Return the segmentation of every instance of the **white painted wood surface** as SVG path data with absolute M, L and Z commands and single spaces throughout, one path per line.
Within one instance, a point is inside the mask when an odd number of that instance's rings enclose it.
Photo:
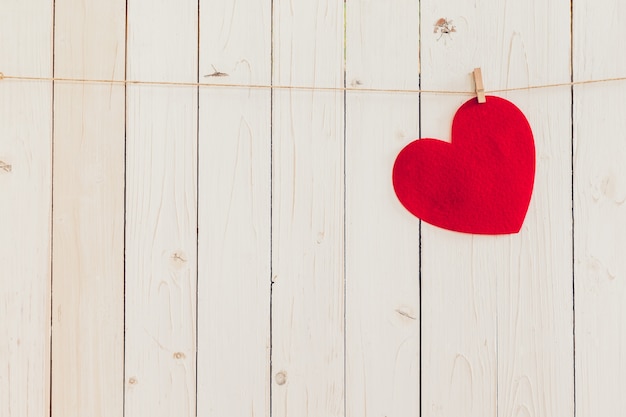
M 420 135 L 448 140 L 453 113 L 470 96 L 340 91 L 344 88 L 472 90 L 471 69 L 481 65 L 487 90 L 626 76 L 626 60 L 619 51 L 625 35 L 626 6 L 608 0 L 575 2 L 570 16 L 571 1 L 532 2 L 400 0 L 394 2 L 298 0 L 78 1 L 0 1 L 0 73 L 15 76 L 64 77 L 225 84 L 257 84 L 257 88 L 136 85 L 55 82 L 43 81 L 0 79 L 0 416 L 208 417 L 297 416 L 333 417 L 476 416 L 622 416 L 626 403 L 624 282 L 625 186 L 623 101 L 625 82 L 500 93 L 524 110 L 535 134 L 538 170 L 530 209 L 521 233 L 511 236 L 468 236 L 422 224 L 401 207 L 391 188 L 391 168 L 398 150 Z M 336 91 L 273 89 L 269 84 L 340 88 Z M 436 21 L 450 19 L 456 31 L 434 33 Z
M 199 99 L 199 151 L 198 346 L 198 415 L 207 417 L 269 415 L 270 399 L 270 301 L 271 223 L 271 90 L 265 89 L 201 88 Z M 257 0 L 204 1 L 200 2 L 200 81 L 214 83 L 267 84 L 271 83 L 271 5 Z
M 419 416 L 419 376 L 420 366 L 419 343 L 419 228 L 417 219 L 407 215 L 395 196 L 391 186 L 390 175 L 395 157 L 407 142 L 419 136 L 419 96 L 415 94 L 369 93 L 348 92 L 346 98 L 346 382 L 347 416 Z M 347 7 L 346 32 L 346 80 L 349 87 L 359 88 L 416 89 L 419 85 L 419 10 L 417 1 L 392 2 L 350 2 Z
M 278 90 L 273 93 L 272 108 L 273 169 L 272 222 L 272 385 L 272 415 L 277 417 L 302 416 L 344 416 L 344 116 L 343 91 L 300 91 Z M 273 83 L 279 85 L 300 85 L 322 87 L 343 87 L 343 61 L 343 3 L 313 0 L 295 2 L 280 0 L 273 5 Z
M 624 254 L 626 247 L 626 174 L 625 168 L 626 152 L 624 107 L 626 90 L 626 82 L 601 85 L 585 85 L 574 88 L 574 219 L 575 237 L 576 377 L 577 416 L 622 416 L 626 407 L 626 361 L 626 346 L 623 341 L 626 336 L 626 258 Z M 587 0 L 574 3 L 574 56 L 573 71 L 575 80 L 622 76 L 626 67 L 626 57 L 620 53 L 626 36 L 626 28 L 618 23 L 626 14 L 626 5 L 620 2 Z M 603 36 L 595 30 L 584 30 L 606 24 L 608 36 Z
M 197 87 L 127 86 L 126 201 L 126 278 L 125 317 L 126 329 L 125 358 L 125 416 L 188 417 L 195 415 L 196 403 L 196 375 L 197 187 Z M 197 1 L 135 0 L 128 3 L 127 64 L 127 78 L 140 80 L 197 82 L 198 34 Z
M 52 414 L 60 416 L 117 416 L 123 411 L 123 390 L 124 308 L 124 186 L 125 92 L 124 85 L 69 83 L 55 84 L 54 119 L 53 277 L 52 392 Z M 125 1 L 104 2 L 97 0 L 73 1 L 57 0 L 55 4 L 55 76 L 123 80 L 125 75 Z M 76 7 L 82 8 L 83 13 L 77 14 Z
M 41 417 L 49 414 L 50 400 L 50 290 L 52 149 L 52 82 L 28 81 L 11 82 L 0 80 L 0 416 Z M 52 73 L 52 29 L 53 11 L 52 4 L 47 0 L 0 1 L 0 72 L 36 77 L 50 77 Z

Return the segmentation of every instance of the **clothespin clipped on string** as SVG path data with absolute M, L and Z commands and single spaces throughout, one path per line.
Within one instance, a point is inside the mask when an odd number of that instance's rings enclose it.
M 475 86 L 478 102 L 482 104 L 486 102 L 485 92 L 483 83 L 482 74 L 481 68 L 475 68 L 473 72 L 473 74 L 475 82 Z

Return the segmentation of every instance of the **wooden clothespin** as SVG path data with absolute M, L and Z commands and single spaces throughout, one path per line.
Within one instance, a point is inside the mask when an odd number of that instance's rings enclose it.
M 479 103 L 485 103 L 486 101 L 485 92 L 483 83 L 482 74 L 481 68 L 475 68 L 473 72 L 477 97 Z

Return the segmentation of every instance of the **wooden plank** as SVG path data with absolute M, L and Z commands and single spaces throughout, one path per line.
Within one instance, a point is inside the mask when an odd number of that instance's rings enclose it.
M 494 272 L 484 260 L 491 251 L 503 252 L 501 242 L 509 239 L 477 237 L 447 231 L 422 223 L 422 299 L 421 334 L 422 388 L 422 415 L 426 417 L 462 415 L 475 416 L 496 416 L 497 357 L 496 346 L 496 324 L 497 304 Z M 433 33 L 433 24 L 443 17 L 448 18 L 435 2 L 426 0 L 422 4 L 421 51 L 421 87 L 425 89 L 470 89 L 470 71 L 475 67 L 465 51 L 469 42 L 476 42 L 476 34 L 468 33 L 469 24 L 450 34 Z M 421 136 L 449 141 L 452 118 L 456 110 L 467 98 L 462 96 L 444 96 L 422 94 Z M 480 26 L 482 9 L 468 16 L 460 3 L 456 2 L 450 8 L 476 27 Z M 493 64 L 488 67 L 486 62 L 481 62 L 491 88 Z M 492 264 L 491 268 L 503 268 Z M 464 33 L 462 38 L 458 32 Z
M 532 416 L 561 415 L 574 416 L 573 339 L 572 239 L 571 122 L 571 88 L 564 88 L 512 93 L 506 96 L 523 110 L 533 129 L 536 149 L 536 174 L 534 191 L 528 215 L 520 235 L 512 238 L 510 243 L 508 273 L 498 275 L 498 413 L 502 416 L 521 414 Z M 506 77 L 502 79 L 500 86 L 542 85 L 567 81 L 571 78 L 570 54 L 564 45 L 570 45 L 570 2 L 565 0 L 548 3 L 518 4 L 513 8 L 509 6 L 504 23 L 512 46 L 501 51 L 501 57 L 509 56 L 501 64 L 507 68 Z
M 346 99 L 346 311 L 346 384 L 347 416 L 419 416 L 419 322 L 419 233 L 418 220 L 405 211 L 395 196 L 391 182 L 391 172 L 396 155 L 407 142 L 419 136 L 419 95 L 413 94 L 348 92 Z M 402 0 L 391 4 L 382 2 L 354 1 L 347 4 L 346 35 L 346 77 L 348 86 L 358 88 L 416 89 L 419 85 L 419 6 L 416 1 Z
M 574 90 L 574 216 L 575 223 L 576 397 L 576 415 L 580 417 L 598 416 L 617 417 L 626 409 L 626 369 L 624 341 L 626 334 L 626 311 L 624 304 L 626 293 L 626 260 L 623 253 L 626 242 L 626 187 L 624 161 L 626 157 L 626 147 L 622 133 L 626 128 L 623 109 L 626 82 L 576 86 Z M 625 76 L 626 57 L 615 51 L 622 51 L 626 30 L 621 23 L 626 15 L 624 3 L 602 0 L 574 2 L 573 31 L 574 36 L 573 67 L 575 81 L 595 80 Z M 596 30 L 600 24 L 605 35 Z
M 526 115 L 534 131 L 537 151 L 537 170 L 534 194 L 524 226 L 519 234 L 508 236 L 470 236 L 446 231 L 423 224 L 422 311 L 422 390 L 423 414 L 427 416 L 460 415 L 484 416 L 493 415 L 507 416 L 521 414 L 532 416 L 573 414 L 571 247 L 571 214 L 570 141 L 571 133 L 569 88 L 553 90 L 520 92 L 500 95 L 513 101 Z M 569 53 L 563 46 L 569 44 L 569 3 L 564 1 L 547 4 L 516 4 L 488 1 L 475 5 L 460 1 L 445 5 L 430 0 L 422 2 L 422 89 L 470 90 L 474 87 L 470 73 L 474 67 L 481 67 L 487 90 L 567 81 L 569 77 Z M 453 115 L 466 97 L 422 95 L 422 136 L 449 140 Z M 434 33 L 436 23 L 442 18 L 448 20 L 448 31 Z
M 52 83 L 41 81 L 17 81 L 5 79 L 0 81 L 0 217 L 0 416 L 38 417 L 50 414 L 50 267 L 52 188 Z M 0 2 L 0 71 L 9 76 L 52 77 L 52 2 L 32 0 L 20 2 Z
M 127 86 L 126 298 L 125 416 L 169 416 L 182 417 L 196 415 L 196 332 L 197 228 L 197 88 L 176 86 Z M 133 80 L 182 82 L 196 82 L 198 67 L 197 1 L 136 0 L 128 3 L 127 77 Z
M 51 202 L 52 82 L 16 80 L 0 80 L 0 349 L 0 415 L 8 417 L 39 417 L 49 414 L 50 344 L 50 295 Z M 0 2 L 0 71 L 9 76 L 51 77 L 52 73 L 52 2 L 43 0 L 32 0 L 19 2 Z
M 124 171 L 125 89 L 123 85 L 71 83 L 55 83 L 54 128 L 53 298 L 52 371 L 52 414 L 62 416 L 123 416 L 124 270 Z M 55 76 L 123 80 L 125 71 L 125 1 L 103 2 L 96 0 L 69 1 L 57 0 L 55 6 Z
M 272 415 L 276 417 L 297 416 L 322 416 L 335 417 L 344 415 L 344 222 L 343 164 L 344 132 L 343 93 L 338 91 L 275 90 L 273 96 L 273 142 L 272 257 L 273 261 L 272 336 Z M 343 2 L 329 2 L 317 0 L 281 1 L 273 2 L 273 84 L 278 85 L 298 85 L 322 87 L 343 87 Z
M 201 88 L 199 99 L 199 224 L 198 335 L 198 416 L 269 416 L 270 366 L 270 273 L 271 121 L 271 91 L 267 89 L 213 88 Z M 254 0 L 202 1 L 200 5 L 200 66 L 201 82 L 269 85 L 271 78 L 271 3 Z

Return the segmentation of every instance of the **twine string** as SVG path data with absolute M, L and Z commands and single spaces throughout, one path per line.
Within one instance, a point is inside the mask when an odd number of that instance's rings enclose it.
M 419 94 L 464 95 L 476 95 L 475 91 L 416 89 L 394 89 L 359 87 L 328 87 L 297 85 L 280 85 L 245 83 L 214 83 L 192 82 L 162 81 L 127 80 L 61 77 L 39 77 L 6 75 L 0 72 L 0 80 L 39 81 L 70 83 L 101 84 L 119 85 L 154 86 L 197 87 L 259 89 L 341 92 L 362 92 Z M 626 76 L 609 78 L 537 85 L 489 90 L 485 90 L 485 94 L 564 87 L 570 87 L 580 85 L 626 81 Z

